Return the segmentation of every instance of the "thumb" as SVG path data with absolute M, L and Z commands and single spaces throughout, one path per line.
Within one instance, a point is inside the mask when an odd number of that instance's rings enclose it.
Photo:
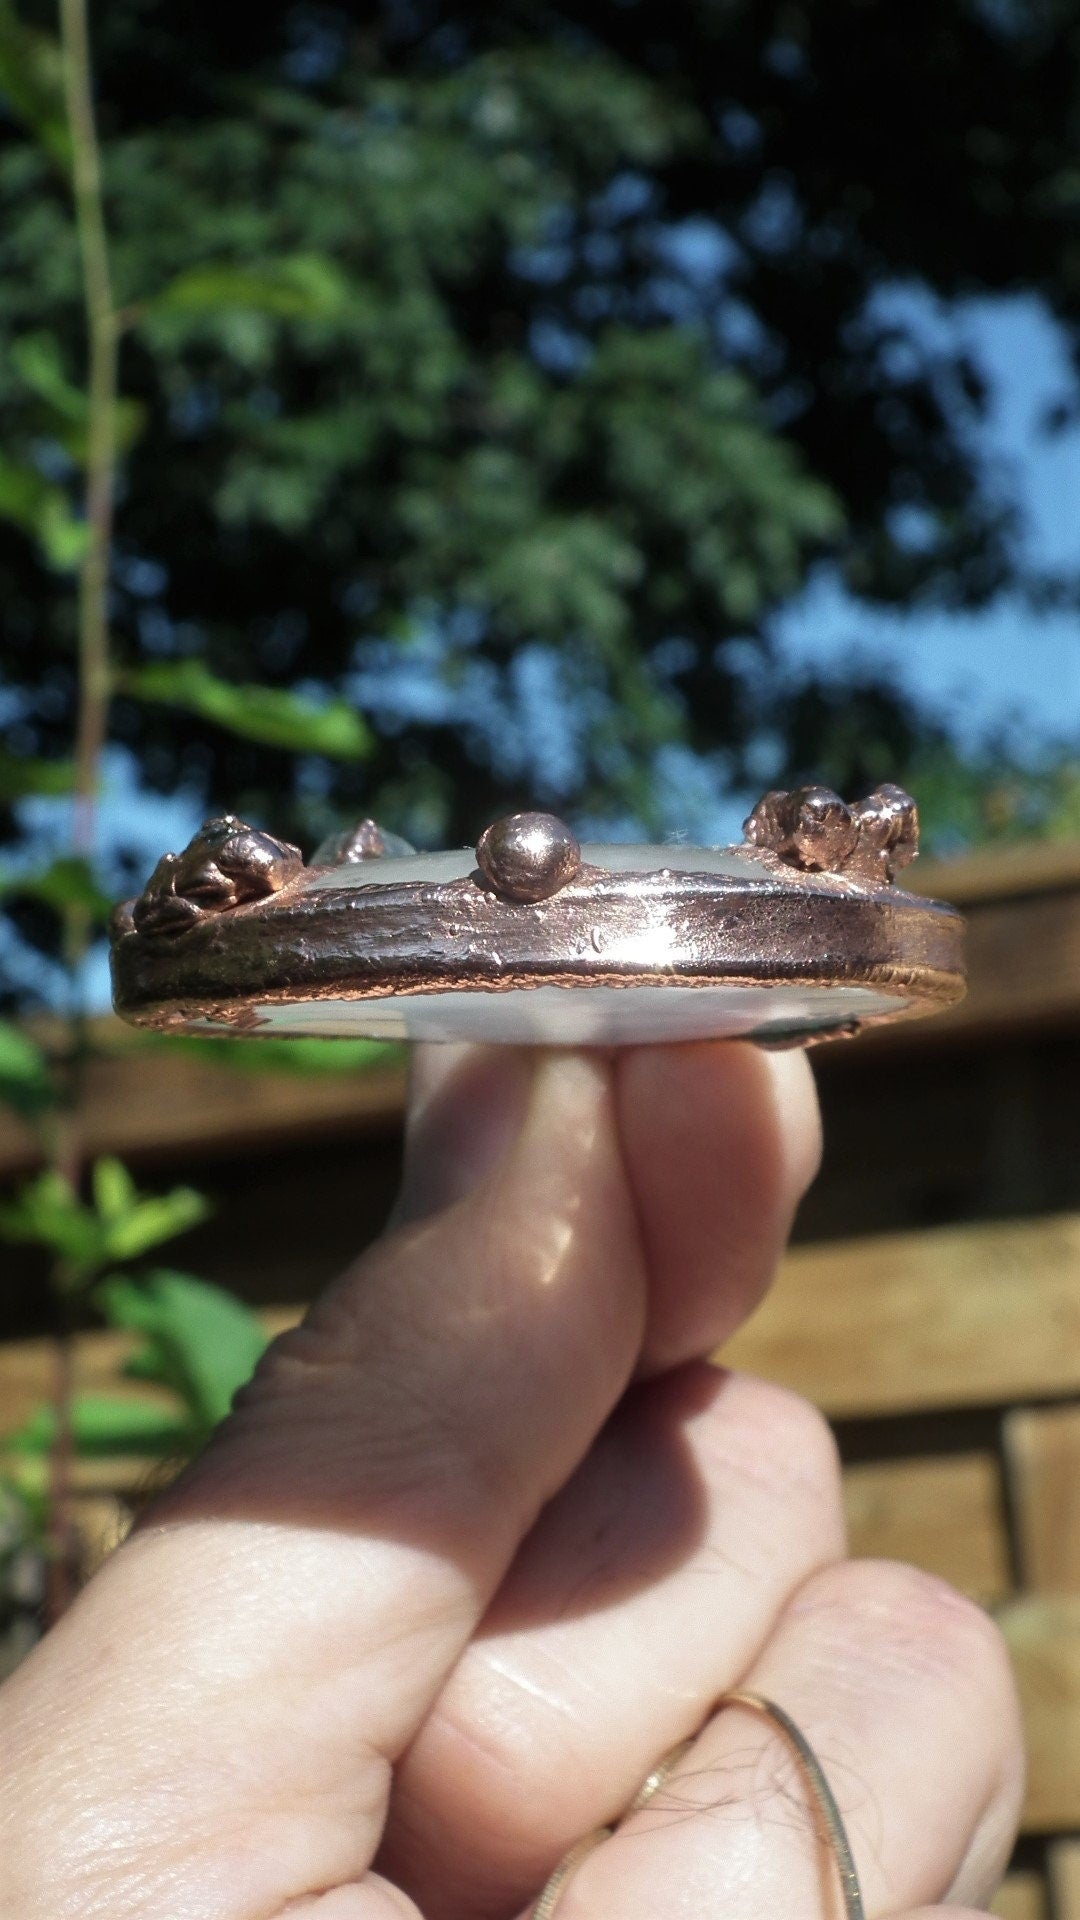
M 410 1066 L 402 1187 L 389 1222 L 391 1228 L 432 1214 L 465 1196 L 498 1165 L 520 1133 L 540 1056 L 534 1048 L 432 1044 L 414 1047 Z
M 617 1145 L 609 1069 L 594 1055 L 510 1053 L 489 1067 L 463 1054 L 437 1065 L 414 1110 L 404 1220 L 315 1306 L 304 1325 L 274 1345 L 220 1433 L 0 1694 L 0 1751 L 18 1756 L 0 1790 L 0 1823 L 16 1883 L 4 1908 L 27 1920 L 108 1912 L 112 1920 L 168 1913 L 172 1920 L 253 1920 L 335 1887 L 378 1898 L 366 1874 L 384 1823 L 391 1763 L 409 1742 L 464 1647 L 536 1512 L 576 1466 L 633 1372 L 644 1319 L 645 1283 L 634 1214 Z M 487 1087 L 482 1149 L 468 1139 Z

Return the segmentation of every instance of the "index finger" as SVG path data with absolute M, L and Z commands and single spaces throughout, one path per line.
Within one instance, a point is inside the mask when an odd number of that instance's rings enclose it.
M 384 1824 L 391 1764 L 415 1733 L 540 1508 L 573 1471 L 637 1367 L 650 1315 L 646 1220 L 659 1221 L 647 1192 L 640 1216 L 620 1130 L 616 1069 L 598 1057 L 568 1053 L 531 1055 L 525 1063 L 524 1113 L 513 1141 L 491 1140 L 489 1164 L 470 1167 L 468 1192 L 444 1186 L 438 1211 L 410 1221 L 380 1243 L 269 1354 L 224 1429 L 0 1696 L 0 1750 L 23 1756 L 4 1783 L 24 1915 L 108 1911 L 111 1919 L 166 1911 L 176 1920 L 244 1920 L 364 1878 Z M 759 1056 L 750 1075 L 736 1072 L 722 1120 L 728 1140 L 745 1128 L 773 1068 Z M 760 1233 L 771 1247 L 790 1197 L 783 1146 L 771 1156 L 778 1178 L 759 1194 Z M 441 1154 L 471 1135 L 470 1116 L 443 1090 Z M 56 1893 L 79 1889 L 68 1910 Z

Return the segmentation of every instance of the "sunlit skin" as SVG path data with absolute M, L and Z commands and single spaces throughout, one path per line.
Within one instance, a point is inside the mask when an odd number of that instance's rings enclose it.
M 806 1061 L 728 1042 L 601 1054 L 434 1048 L 416 1057 L 403 1188 L 390 1229 L 269 1354 L 225 1426 L 0 1693 L 0 1915 L 3 1920 L 417 1920 L 522 1920 L 566 1847 L 625 1806 L 660 1753 L 708 1724 L 653 1804 L 589 1858 L 561 1901 L 558 1920 L 835 1920 L 797 1780 L 773 1730 L 737 1708 L 708 1719 L 717 1695 L 743 1684 L 783 1703 L 822 1757 L 849 1828 L 870 1917 L 957 1919 L 988 1901 L 1010 1852 L 1023 1780 L 1017 1712 L 1005 1654 L 987 1617 L 936 1580 L 890 1564 L 846 1562 L 836 1450 L 819 1414 L 777 1387 L 702 1364 L 763 1296 L 820 1151 L 816 1106 Z

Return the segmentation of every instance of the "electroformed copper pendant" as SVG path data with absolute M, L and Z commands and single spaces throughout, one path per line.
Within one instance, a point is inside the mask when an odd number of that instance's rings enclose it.
M 367 820 L 322 845 L 306 866 L 299 850 L 228 815 L 207 822 L 183 854 L 162 856 L 142 895 L 114 915 L 112 963 L 116 1010 L 133 1024 L 170 1030 L 509 1042 L 550 1045 L 612 1045 L 741 1036 L 771 1045 L 804 1045 L 887 1019 L 933 1012 L 963 995 L 962 920 L 952 908 L 897 889 L 893 875 L 918 853 L 916 803 L 893 785 L 850 807 L 825 787 L 767 794 L 747 819 L 743 843 L 728 847 L 584 845 L 553 814 L 524 812 L 491 824 L 473 850 L 421 854 Z

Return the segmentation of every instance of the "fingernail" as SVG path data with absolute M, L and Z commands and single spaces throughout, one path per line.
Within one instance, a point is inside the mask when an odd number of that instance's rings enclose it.
M 421 1219 L 464 1198 L 506 1157 L 519 1135 L 526 1116 L 536 1057 L 527 1049 L 497 1046 L 429 1045 L 415 1049 L 410 1079 L 402 1183 L 389 1225 L 396 1226 Z

